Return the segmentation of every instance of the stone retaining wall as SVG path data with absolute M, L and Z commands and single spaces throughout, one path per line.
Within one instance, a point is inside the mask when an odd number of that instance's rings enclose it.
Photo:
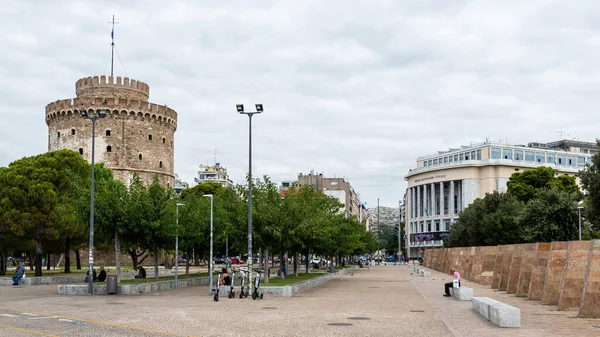
M 459 271 L 464 279 L 483 285 L 489 285 L 494 289 L 541 302 L 545 305 L 555 305 L 561 310 L 579 309 L 578 317 L 600 318 L 600 239 L 590 241 L 578 241 L 526 244 L 505 245 L 488 247 L 463 247 L 426 250 L 424 258 L 424 266 L 446 273 L 452 267 Z

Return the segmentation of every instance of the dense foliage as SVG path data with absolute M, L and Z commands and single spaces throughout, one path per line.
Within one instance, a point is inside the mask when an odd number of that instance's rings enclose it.
M 147 187 L 134 173 L 128 187 L 114 178 L 111 171 L 98 164 L 95 168 L 95 248 L 109 248 L 115 245 L 130 256 L 135 267 L 152 255 L 156 266 L 160 255 L 174 253 L 176 235 L 179 241 L 179 250 L 186 257 L 189 265 L 190 260 L 209 259 L 210 200 L 207 196 L 212 194 L 214 246 L 215 256 L 245 256 L 247 252 L 247 187 L 238 186 L 234 189 L 227 189 L 216 183 L 204 183 L 183 191 L 178 198 L 171 191 L 160 185 L 157 178 Z M 20 256 L 22 252 L 32 257 L 36 276 L 42 275 L 42 255 L 65 253 L 66 265 L 70 266 L 69 252 L 87 246 L 89 239 L 90 186 L 91 166 L 77 153 L 67 149 L 19 159 L 0 171 L 0 274 L 6 273 L 7 255 Z M 343 216 L 338 202 L 309 186 L 291 188 L 282 198 L 276 185 L 267 176 L 253 181 L 253 256 L 260 251 L 267 257 L 271 254 L 298 256 L 322 255 L 339 257 L 368 252 L 376 246 L 373 235 L 365 231 L 365 226 L 352 218 L 348 219 Z M 167 257 L 161 262 L 168 266 Z

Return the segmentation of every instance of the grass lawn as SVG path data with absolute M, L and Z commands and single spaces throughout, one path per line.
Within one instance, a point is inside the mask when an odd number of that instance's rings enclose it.
M 148 275 L 146 279 L 131 279 L 121 280 L 120 284 L 123 285 L 148 283 L 174 280 L 175 276 L 162 276 L 157 279 L 152 276 Z M 178 280 L 201 277 L 209 276 L 209 273 L 205 272 L 206 273 L 198 273 L 186 275 L 184 274 L 178 274 Z M 215 273 L 214 276 L 219 275 Z
M 42 271 L 42 276 L 64 276 L 71 275 L 84 274 L 88 271 L 86 270 L 83 265 L 81 270 L 77 270 L 75 265 L 71 267 L 71 273 L 67 274 L 64 273 L 64 267 L 60 267 L 56 269 L 51 268 L 50 270 L 46 270 L 46 266 L 43 266 Z M 34 277 L 35 271 L 28 268 L 30 267 L 26 267 L 26 273 L 27 277 Z M 7 269 L 7 276 L 13 276 L 15 267 L 10 265 Z
M 285 275 L 285 280 L 281 280 L 281 278 L 277 276 L 274 276 L 269 279 L 269 283 L 261 283 L 261 286 L 286 286 L 306 280 L 327 274 L 328 273 L 319 273 L 321 272 L 313 273 L 302 273 L 298 273 L 298 277 L 296 277 L 292 274 Z

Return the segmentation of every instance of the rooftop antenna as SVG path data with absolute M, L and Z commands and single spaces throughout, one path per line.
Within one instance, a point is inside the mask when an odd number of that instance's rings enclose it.
M 565 134 L 563 131 L 563 129 L 561 126 L 560 131 L 555 132 L 558 133 L 556 134 L 560 136 L 560 140 L 561 140 L 565 139 L 563 138 Z M 568 134 L 565 136 L 569 136 Z
M 112 23 L 111 40 L 112 40 L 111 45 L 111 71 L 110 75 L 111 77 L 115 74 L 113 74 L 114 66 L 114 49 L 115 45 L 114 40 L 114 30 L 115 24 L 117 24 L 120 22 L 115 22 L 115 15 L 113 15 L 112 20 L 112 22 L 108 22 L 108 23 Z

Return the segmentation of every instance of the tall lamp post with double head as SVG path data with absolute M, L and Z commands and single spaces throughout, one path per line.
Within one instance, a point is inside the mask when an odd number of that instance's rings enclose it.
M 581 212 L 584 207 L 583 205 L 583 201 L 579 201 L 577 209 L 578 209 L 578 220 L 579 240 L 580 242 L 582 239 L 582 227 L 581 216 Z
M 252 116 L 255 114 L 259 114 L 263 112 L 263 104 L 255 104 L 256 112 L 245 112 L 243 104 L 237 104 L 236 107 L 238 113 L 248 115 L 249 119 L 249 159 L 248 182 L 248 281 L 249 295 L 252 295 L 253 288 L 252 275 L 252 267 L 253 263 L 252 252 Z
M 97 119 L 104 118 L 107 116 L 107 110 L 103 109 L 84 109 L 79 111 L 81 117 L 91 120 L 92 124 L 91 165 L 91 180 L 90 211 L 90 218 L 89 225 L 90 229 L 89 238 L 89 284 L 88 290 L 90 295 L 93 295 L 93 284 L 94 280 L 93 275 L 93 255 L 94 233 L 94 205 L 95 183 L 94 165 L 95 145 L 95 123 Z
M 210 198 L 210 254 L 209 271 L 210 275 L 209 282 L 209 294 L 212 295 L 213 293 L 213 268 L 214 270 L 213 262 L 214 264 L 213 255 L 213 195 L 211 194 L 207 194 L 202 196 Z
M 178 208 L 181 206 L 185 206 L 185 204 L 181 203 L 177 203 L 176 206 L 176 234 L 175 251 L 176 249 L 175 256 L 175 282 L 174 287 L 178 289 L 178 238 L 178 232 L 179 228 L 178 225 L 179 215 Z

